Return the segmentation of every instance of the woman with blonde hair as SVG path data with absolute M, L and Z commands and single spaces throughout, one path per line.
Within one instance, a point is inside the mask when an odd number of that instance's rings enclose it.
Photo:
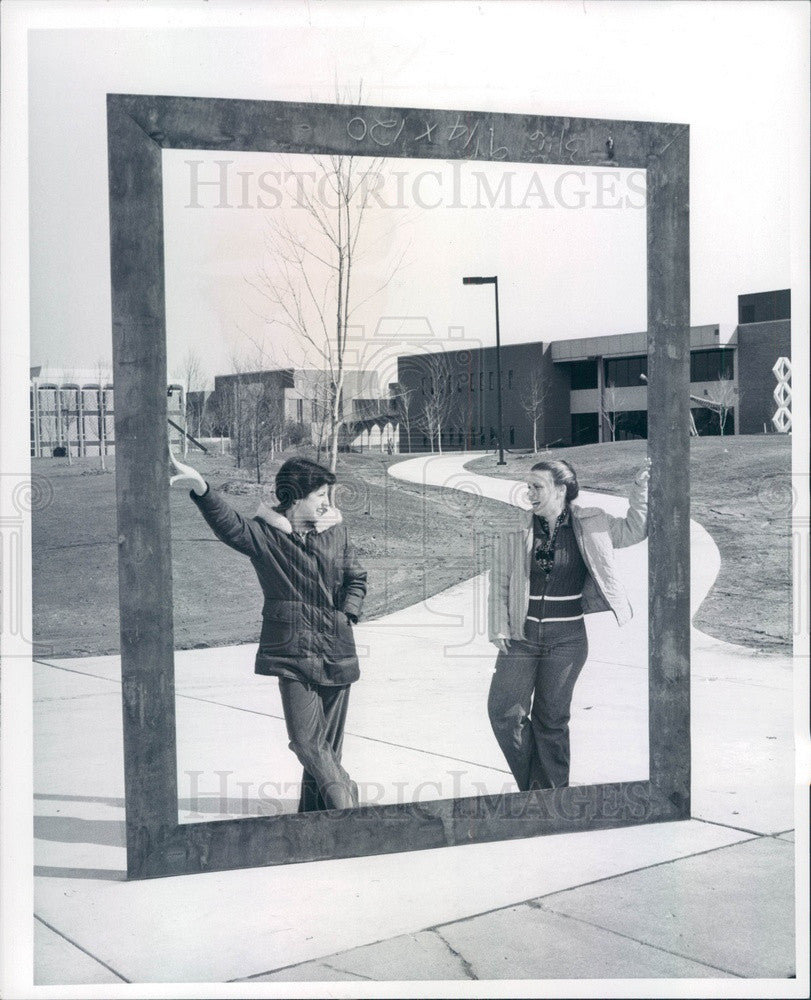
M 530 507 L 526 529 L 499 541 L 491 571 L 489 597 L 489 637 L 499 650 L 488 698 L 488 711 L 494 733 L 521 791 L 568 786 L 570 761 L 569 722 L 574 686 L 589 654 L 584 614 L 611 609 L 621 626 L 632 617 L 631 606 L 614 568 L 613 550 L 641 542 L 647 535 L 647 490 L 650 462 L 637 472 L 629 502 L 627 517 L 613 517 L 602 509 L 574 504 L 579 492 L 576 473 L 568 462 L 551 458 L 534 464 L 526 478 Z

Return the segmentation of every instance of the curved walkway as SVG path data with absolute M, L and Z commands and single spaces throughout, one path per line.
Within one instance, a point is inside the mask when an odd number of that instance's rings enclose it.
M 793 803 L 792 659 L 788 656 L 767 656 L 756 650 L 718 640 L 691 627 L 691 720 L 694 816 L 758 831 L 785 829 L 792 825 Z M 572 720 L 573 746 L 577 728 L 599 708 L 605 716 L 606 702 L 615 702 L 618 713 L 609 751 L 614 760 L 621 758 L 626 769 L 631 761 L 627 742 L 638 738 L 647 755 L 647 544 L 643 544 L 616 552 L 617 564 L 637 615 L 629 624 L 619 630 L 608 613 L 587 616 L 587 625 L 592 653 L 576 689 Z M 394 479 L 475 493 L 522 507 L 523 482 L 480 475 L 464 466 L 483 452 L 424 455 L 398 463 L 388 469 Z M 720 569 L 720 552 L 708 532 L 695 521 L 691 521 L 691 615 L 695 614 L 712 587 Z M 624 514 L 628 502 L 612 496 L 582 490 L 583 503 L 594 503 L 614 514 Z M 606 718 L 597 727 L 582 730 L 579 739 L 595 739 L 602 748 Z M 635 681 L 634 673 L 645 676 L 644 686 Z M 607 670 L 611 685 L 605 684 Z
M 457 490 L 494 499 L 524 509 L 528 509 L 523 481 L 505 479 L 482 475 L 467 468 L 467 463 L 483 456 L 484 452 L 464 452 L 460 453 L 424 455 L 403 461 L 389 467 L 389 474 L 396 479 L 418 484 Z M 691 520 L 691 616 L 694 616 L 709 593 L 720 571 L 720 554 L 710 534 L 696 521 Z M 632 597 L 646 593 L 646 588 L 637 586 L 641 576 L 643 584 L 646 575 L 639 572 L 646 555 L 640 555 L 648 546 L 644 544 L 631 550 L 635 554 L 629 559 L 624 559 L 625 552 L 618 551 L 617 556 L 621 563 L 628 563 L 633 572 L 626 579 L 626 586 Z M 598 505 L 612 514 L 622 516 L 627 510 L 627 502 L 615 496 L 581 489 L 580 500 L 584 506 Z M 694 637 L 716 646 L 745 651 L 745 647 L 724 643 L 693 629 Z M 640 608 L 644 606 L 632 598 L 632 606 Z

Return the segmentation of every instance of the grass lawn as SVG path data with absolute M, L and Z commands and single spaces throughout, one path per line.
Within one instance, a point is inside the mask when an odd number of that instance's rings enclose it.
M 337 501 L 369 577 L 369 594 L 363 611 L 366 620 L 399 610 L 481 572 L 476 560 L 475 532 L 506 527 L 514 514 L 498 502 L 458 493 L 397 482 L 385 473 L 394 456 L 340 455 Z M 35 513 L 33 525 L 34 640 L 41 655 L 68 656 L 116 653 L 119 648 L 114 474 L 98 472 L 98 459 L 75 460 L 71 468 L 61 460 L 33 460 L 33 473 L 50 478 L 54 501 Z M 217 540 L 182 487 L 174 487 L 170 493 L 175 648 L 181 649 L 258 641 L 261 619 L 262 594 L 250 561 Z M 188 461 L 199 469 L 215 489 L 225 486 L 228 501 L 245 516 L 254 515 L 262 493 L 233 467 L 231 458 L 190 454 Z M 279 461 L 265 470 L 271 482 Z
M 790 545 L 789 496 L 790 440 L 776 436 L 694 439 L 692 457 L 693 516 L 709 530 L 722 552 L 721 577 L 697 616 L 697 625 L 714 636 L 771 651 L 788 651 L 790 640 Z M 515 511 L 499 503 L 458 493 L 396 482 L 386 475 L 386 466 L 407 456 L 341 455 L 337 499 L 369 575 L 369 595 L 363 616 L 367 620 L 405 607 L 478 573 L 475 535 L 516 524 Z M 33 515 L 34 640 L 41 655 L 66 656 L 116 653 L 119 647 L 114 474 L 98 472 L 98 459 L 75 460 L 71 467 L 59 460 L 32 460 L 33 473 L 50 478 L 54 495 L 50 504 Z M 170 493 L 176 649 L 258 641 L 262 595 L 249 560 L 217 541 L 183 489 L 175 486 Z M 644 441 L 553 451 L 574 461 L 584 487 L 623 494 L 644 453 Z M 226 488 L 229 501 L 248 517 L 255 512 L 260 496 L 226 456 L 189 456 L 215 488 Z M 510 455 L 507 467 L 498 468 L 492 455 L 471 464 L 481 473 L 521 478 L 533 457 Z M 266 471 L 270 481 L 278 462 Z
M 691 438 L 691 516 L 711 534 L 721 553 L 721 568 L 718 580 L 693 621 L 699 629 L 717 638 L 772 652 L 790 653 L 792 637 L 791 608 L 791 439 L 786 435 L 770 435 Z M 580 484 L 585 488 L 624 495 L 646 452 L 646 441 L 632 441 L 554 450 L 547 454 L 569 460 L 577 471 Z M 506 466 L 498 467 L 494 455 L 473 461 L 468 467 L 479 473 L 517 479 L 537 460 L 535 455 L 509 455 Z

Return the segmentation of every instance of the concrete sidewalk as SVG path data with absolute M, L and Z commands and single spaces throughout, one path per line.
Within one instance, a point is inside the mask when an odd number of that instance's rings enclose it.
M 794 974 L 792 677 L 790 659 L 760 657 L 693 632 L 694 819 L 688 822 L 131 883 L 125 881 L 123 766 L 119 662 L 117 656 L 43 662 L 35 666 L 36 983 L 274 982 L 351 980 L 360 996 L 363 981 L 421 980 L 789 977 Z M 361 779 L 366 802 L 507 791 L 513 787 L 483 712 L 493 655 L 472 614 L 484 582 L 478 577 L 405 611 L 358 627 L 364 681 L 353 692 L 345 752 L 349 771 Z M 242 646 L 177 653 L 179 821 L 294 809 L 299 767 L 288 750 L 276 684 L 251 673 L 253 648 Z M 573 780 L 589 783 L 647 776 L 646 622 L 641 614 L 624 638 L 602 614 L 589 630 L 594 655 L 578 686 L 573 715 Z M 404 478 L 460 487 L 462 455 L 413 459 L 392 470 Z M 694 526 L 694 608 L 710 588 L 720 563 L 711 538 Z M 510 483 L 463 473 L 469 486 L 510 502 Z M 637 546 L 628 582 L 645 581 Z M 644 593 L 633 594 L 634 607 L 645 609 Z

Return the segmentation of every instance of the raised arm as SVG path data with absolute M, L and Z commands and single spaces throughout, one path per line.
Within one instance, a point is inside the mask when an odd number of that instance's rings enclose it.
M 251 558 L 259 555 L 261 548 L 261 530 L 253 520 L 245 518 L 219 495 L 213 492 L 197 470 L 178 461 L 170 449 L 170 458 L 177 474 L 171 477 L 170 485 L 181 483 L 190 485 L 190 496 L 217 537 L 230 547 Z
M 614 548 L 628 547 L 644 540 L 647 535 L 648 493 L 648 485 L 650 474 L 650 460 L 648 459 L 643 467 L 637 472 L 629 496 L 629 511 L 624 518 L 608 515 L 610 537 Z

